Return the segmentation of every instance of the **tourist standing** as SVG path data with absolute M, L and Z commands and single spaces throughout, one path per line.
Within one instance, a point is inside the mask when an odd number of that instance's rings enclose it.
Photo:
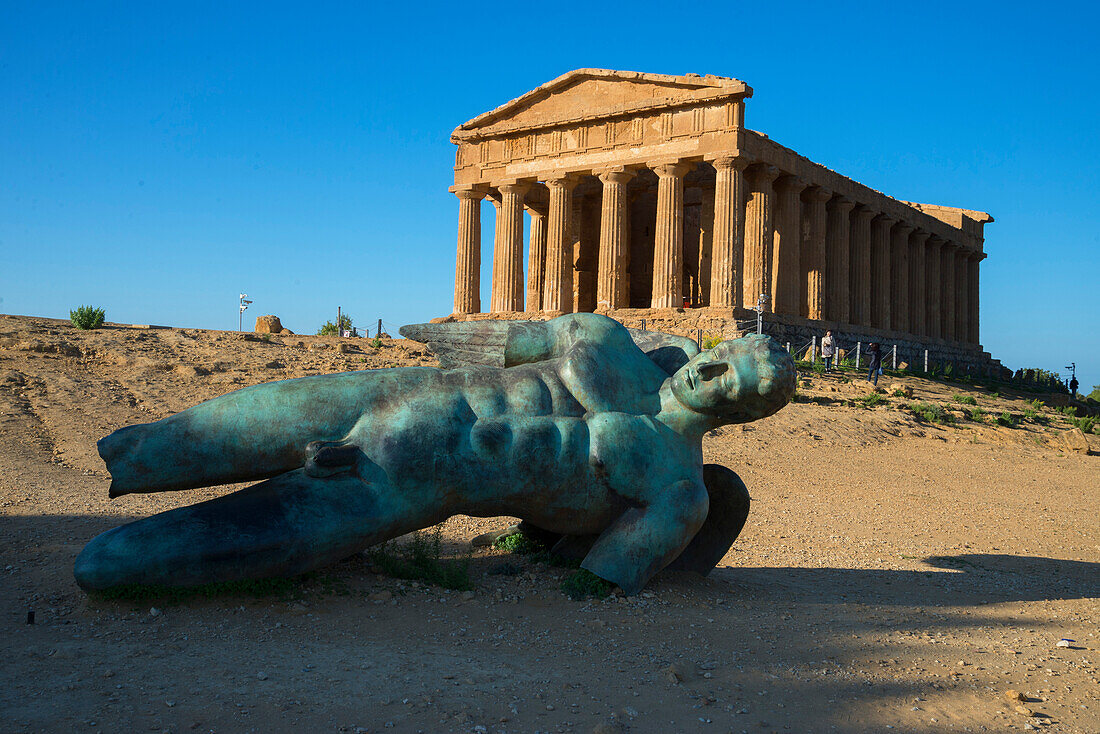
M 1072 398 L 1075 400 L 1077 399 L 1077 392 L 1079 385 L 1078 381 L 1074 375 L 1069 382 L 1069 386 Z
M 868 349 L 869 366 L 868 381 L 872 382 L 876 387 L 879 374 L 879 370 L 881 366 L 881 350 L 880 345 L 876 342 L 870 342 Z
M 821 342 L 821 351 L 825 366 L 825 371 L 828 372 L 832 371 L 832 361 L 836 353 L 836 340 L 831 330 L 827 331 Z

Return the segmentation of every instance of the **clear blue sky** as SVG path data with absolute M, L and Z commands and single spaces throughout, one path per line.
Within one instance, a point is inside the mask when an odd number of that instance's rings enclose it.
M 981 292 L 983 344 L 1008 365 L 1061 369 L 1074 360 L 1085 390 L 1100 381 L 1100 151 L 1096 5 L 1013 3 L 713 3 L 633 3 L 621 19 L 618 4 L 410 3 L 102 3 L 7 2 L 0 9 L 0 312 L 64 317 L 78 303 L 102 305 L 113 321 L 236 329 L 238 292 L 248 292 L 255 302 L 246 317 L 276 312 L 290 329 L 311 333 L 341 305 L 363 325 L 380 317 L 393 326 L 447 314 L 452 301 L 458 201 L 450 194 L 453 127 L 572 68 L 586 67 L 734 76 L 754 86 L 746 123 L 820 163 L 897 198 L 990 211 Z M 488 268 L 492 217 L 484 224 Z

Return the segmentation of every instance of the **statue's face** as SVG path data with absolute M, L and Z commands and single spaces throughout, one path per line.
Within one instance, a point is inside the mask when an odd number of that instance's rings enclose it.
M 678 401 L 693 411 L 717 416 L 730 423 L 748 422 L 773 414 L 789 402 L 795 391 L 795 370 L 792 358 L 771 338 L 759 334 L 727 341 L 699 354 L 673 375 L 671 389 Z

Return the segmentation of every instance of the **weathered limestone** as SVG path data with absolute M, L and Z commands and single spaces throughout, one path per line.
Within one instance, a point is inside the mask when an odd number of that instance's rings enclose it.
M 943 292 L 941 276 L 942 266 L 942 246 L 946 241 L 936 236 L 930 236 L 927 241 L 926 250 L 926 279 L 927 317 L 926 331 L 928 336 L 934 339 L 943 339 L 942 322 L 942 304 Z
M 633 172 L 623 169 L 602 171 L 598 178 L 603 183 L 596 309 L 622 308 L 627 306 L 629 294 L 626 285 L 627 203 L 625 184 L 634 176 Z
M 891 231 L 890 240 L 890 281 L 891 319 L 889 327 L 896 331 L 905 332 L 910 330 L 909 299 L 910 283 L 909 256 L 909 236 L 913 230 L 912 226 L 898 222 Z
M 884 215 L 872 219 L 870 235 L 870 262 L 871 270 L 870 293 L 871 303 L 870 324 L 878 328 L 887 329 L 891 328 L 891 288 L 890 231 L 896 220 Z
M 926 289 L 927 255 L 927 245 L 928 233 L 920 231 L 914 231 L 910 236 L 909 244 L 910 262 L 909 295 L 910 319 L 909 333 L 921 336 L 928 336 L 928 301 L 929 295 Z
M 850 215 L 855 203 L 841 197 L 835 197 L 829 202 L 827 210 L 826 263 L 826 305 L 825 316 L 827 320 L 845 323 L 852 322 L 849 278 L 850 274 Z
M 460 202 L 459 216 L 454 305 L 454 313 L 464 314 L 480 312 L 480 290 L 481 238 L 480 204 L 485 195 L 485 189 L 474 187 L 454 191 Z
M 655 227 L 652 308 L 677 308 L 683 306 L 683 177 L 692 166 L 682 161 L 655 165 L 653 170 L 658 176 L 657 218 Z
M 742 157 L 724 156 L 712 161 L 716 174 L 713 209 L 712 251 L 710 281 L 710 306 L 729 308 L 742 307 L 744 246 L 744 236 L 745 228 L 743 208 L 746 187 L 744 173 L 748 160 Z
M 749 181 L 749 199 L 746 206 L 746 216 L 744 266 L 743 301 L 744 307 L 751 308 L 758 304 L 758 299 L 764 295 L 764 311 L 772 311 L 770 280 L 768 272 L 773 235 L 773 182 L 779 174 L 779 169 L 773 166 L 757 166 L 750 170 Z
M 549 191 L 549 204 L 547 228 L 547 249 L 545 287 L 542 307 L 550 312 L 566 313 L 572 311 L 573 291 L 572 242 L 571 237 L 573 204 L 571 195 L 579 180 L 572 176 L 561 176 L 545 180 Z
M 545 280 L 546 264 L 546 216 L 543 212 L 531 209 L 530 214 L 527 295 L 527 311 L 536 312 L 544 310 L 542 301 Z
M 791 176 L 785 176 L 777 180 L 775 187 L 776 196 L 771 285 L 775 312 L 800 315 L 800 296 L 801 202 L 801 193 L 806 187 L 806 182 Z
M 871 293 L 870 288 L 871 272 L 870 249 L 870 224 L 876 213 L 867 207 L 857 207 L 851 215 L 850 244 L 849 279 L 851 311 L 851 324 L 871 325 Z
M 955 341 L 955 274 L 954 270 L 956 243 L 948 241 L 943 243 L 941 250 L 941 270 L 940 274 L 941 286 L 941 314 L 940 337 L 948 341 Z
M 523 311 L 523 215 L 524 209 L 523 198 L 530 186 L 525 183 L 509 183 L 498 186 L 501 198 L 497 207 L 491 299 L 491 312 L 510 312 Z
M 745 103 L 753 91 L 739 80 L 710 76 L 671 76 L 581 68 L 456 128 L 455 192 L 461 200 L 454 315 L 468 321 L 479 312 L 480 200 L 488 192 L 498 209 L 490 312 L 499 320 L 524 309 L 540 318 L 571 311 L 602 311 L 620 319 L 635 311 L 652 320 L 662 310 L 686 319 L 686 309 L 703 309 L 732 323 L 749 318 L 762 293 L 769 312 L 807 321 L 807 327 L 877 335 L 884 340 L 918 339 L 939 349 L 979 349 L 976 305 L 985 226 L 992 218 L 983 212 L 896 200 L 810 161 L 744 125 Z M 521 291 L 522 211 L 532 213 L 526 291 Z

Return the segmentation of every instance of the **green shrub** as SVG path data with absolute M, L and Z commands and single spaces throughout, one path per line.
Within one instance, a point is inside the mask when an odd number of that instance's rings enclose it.
M 381 348 L 383 344 L 381 338 L 375 337 L 371 342 L 371 346 L 376 349 Z
M 342 331 L 352 331 L 353 327 L 353 321 L 351 316 L 347 314 L 341 314 L 339 317 L 339 327 L 335 323 L 328 321 L 317 331 L 317 335 L 324 336 L 339 336 Z
M 983 423 L 985 422 L 985 411 L 979 407 L 972 407 L 967 412 L 968 419 L 974 422 Z
M 713 348 L 722 342 L 721 336 L 705 335 L 703 337 L 701 346 L 703 350 L 708 350 Z
M 105 313 L 104 309 L 85 305 L 81 305 L 75 310 L 70 310 L 70 320 L 73 326 L 79 329 L 86 330 L 91 330 L 102 326 L 105 320 Z
M 864 408 L 872 408 L 886 401 L 886 398 L 881 394 L 876 392 L 872 392 L 861 398 L 857 399 L 857 403 L 861 404 Z
M 1087 416 L 1079 418 L 1074 417 L 1069 419 L 1070 423 L 1080 429 L 1085 433 L 1100 433 L 1097 429 L 1100 428 L 1100 417 L 1094 416 Z
M 815 373 L 822 374 L 825 372 L 825 367 L 824 363 L 820 362 L 815 362 L 812 367 L 812 369 Z
M 1000 425 L 1008 427 L 1015 427 L 1016 423 L 1016 417 L 1006 410 L 1001 413 L 996 419 L 996 422 Z
M 1037 398 L 1030 401 L 1028 401 L 1028 405 L 1033 409 L 1037 411 L 1044 407 L 1043 402 Z
M 387 575 L 397 578 L 420 581 L 452 590 L 468 590 L 474 588 L 469 576 L 469 555 L 457 560 L 441 558 L 441 530 L 437 527 L 429 536 L 422 532 L 417 532 L 407 544 L 399 545 L 393 541 L 376 546 L 368 551 L 367 558 Z
M 522 555 L 529 555 L 539 553 L 546 550 L 543 544 L 523 532 L 517 532 L 500 538 L 493 543 L 494 547 L 501 550 Z
M 974 396 L 970 395 L 952 394 L 952 401 L 960 404 L 971 405 L 977 405 L 977 401 Z
M 903 398 L 908 397 L 907 392 L 903 389 L 896 389 L 892 394 L 893 397 L 899 397 Z
M 954 363 L 947 363 L 944 368 L 943 374 L 945 378 L 951 378 L 955 375 L 956 369 Z
M 615 585 L 605 580 L 585 569 L 580 569 L 565 579 L 561 585 L 561 590 L 572 599 L 581 600 L 592 597 L 601 599 L 607 597 Z
M 942 405 L 931 403 L 913 403 L 906 407 L 917 417 L 926 422 L 936 424 L 945 424 L 952 423 L 954 419 L 953 415 L 945 410 Z

